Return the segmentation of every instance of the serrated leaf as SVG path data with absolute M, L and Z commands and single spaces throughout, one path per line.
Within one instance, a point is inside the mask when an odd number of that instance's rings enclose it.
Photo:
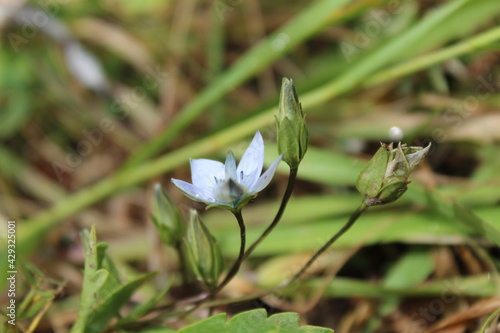
M 189 326 L 178 331 L 178 333 L 269 333 L 332 333 L 333 330 L 326 328 L 311 326 L 303 326 L 299 327 L 299 318 L 298 314 L 289 312 L 287 313 L 281 313 L 267 317 L 265 309 L 255 309 L 257 310 L 246 311 L 235 316 L 226 322 L 226 314 L 219 314 Z
M 114 317 L 118 315 L 120 309 L 130 298 L 137 288 L 141 286 L 146 281 L 157 273 L 149 273 L 140 276 L 126 284 L 112 291 L 99 300 L 97 306 L 95 306 L 89 314 L 88 319 L 85 324 L 85 328 L 84 332 L 95 333 L 101 333 L 110 320 Z
M 107 245 L 103 243 L 97 243 L 95 226 L 92 226 L 91 232 L 82 232 L 82 238 L 85 248 L 85 264 L 84 279 L 77 321 L 70 332 L 75 333 L 101 333 L 108 323 L 113 317 L 117 316 L 121 308 L 130 298 L 134 291 L 155 274 L 155 273 L 144 274 L 127 283 L 121 283 L 119 280 L 119 273 L 116 269 L 110 258 L 105 255 Z

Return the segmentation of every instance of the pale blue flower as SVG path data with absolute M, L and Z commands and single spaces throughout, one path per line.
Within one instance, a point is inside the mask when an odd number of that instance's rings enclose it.
M 225 164 L 217 161 L 205 159 L 191 159 L 190 164 L 191 168 L 192 184 L 178 179 L 172 179 L 172 183 L 184 193 L 190 199 L 208 204 L 208 207 L 219 206 L 233 211 L 238 211 L 268 185 L 271 180 L 282 157 L 282 154 L 272 163 L 268 170 L 261 175 L 264 161 L 264 145 L 262 137 L 259 131 L 257 131 L 250 145 L 245 152 L 240 162 L 237 167 L 233 153 L 229 151 L 226 158 Z

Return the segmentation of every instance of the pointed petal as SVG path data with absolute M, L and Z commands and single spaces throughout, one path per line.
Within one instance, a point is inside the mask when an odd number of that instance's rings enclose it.
M 212 187 L 216 184 L 217 180 L 225 180 L 225 174 L 224 165 L 220 162 L 212 160 L 204 159 L 191 159 L 190 162 L 191 168 L 192 184 L 209 192 Z
M 262 175 L 255 184 L 249 191 L 251 193 L 255 193 L 259 192 L 267 186 L 270 182 L 273 177 L 278 166 L 283 156 L 283 154 L 281 154 L 270 166 Z
M 237 178 L 237 172 L 236 161 L 232 151 L 228 151 L 226 158 L 225 165 L 225 178 L 226 180 L 230 178 L 234 180 L 238 179 Z
M 247 188 L 251 187 L 255 184 L 259 177 L 262 171 L 263 164 L 264 158 L 264 146 L 263 139 L 259 131 L 257 131 L 251 143 L 245 152 L 237 168 L 237 182 L 238 182 Z
M 245 175 L 244 177 L 240 178 L 239 183 L 242 186 L 246 189 L 250 189 L 251 188 L 255 185 L 259 178 L 261 171 L 262 170 L 255 170 L 249 174 Z
M 195 201 L 207 203 L 208 204 L 215 203 L 214 199 L 210 193 L 202 188 L 199 187 L 181 180 L 171 178 L 171 181 L 181 192 L 189 198 Z
M 432 143 L 428 143 L 430 144 L 425 148 L 414 153 L 407 155 L 408 163 L 409 161 L 410 172 L 412 172 L 417 168 L 429 151 Z
M 399 142 L 398 146 L 395 150 L 395 154 L 393 159 L 387 164 L 387 166 L 384 177 L 384 182 L 389 178 L 397 178 L 401 181 L 406 180 L 409 175 L 409 165 L 406 156 L 403 152 L 401 142 Z

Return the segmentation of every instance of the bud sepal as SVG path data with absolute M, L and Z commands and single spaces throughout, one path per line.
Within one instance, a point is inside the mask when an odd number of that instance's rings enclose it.
M 211 234 L 195 210 L 190 210 L 190 216 L 188 224 L 186 237 L 184 241 L 189 267 L 196 277 L 200 280 L 211 290 L 216 288 L 219 278 L 224 268 L 224 262 L 222 254 L 215 238 Z
M 305 117 L 300 103 L 291 79 L 283 78 L 278 111 L 276 118 L 277 130 L 278 153 L 283 155 L 283 160 L 292 168 L 297 168 L 306 153 L 309 141 L 309 136 L 305 121 Z
M 367 166 L 360 174 L 356 183 L 356 187 L 364 197 L 365 203 L 369 206 L 381 205 L 393 202 L 402 196 L 406 191 L 409 183 L 408 178 L 413 171 L 417 168 L 429 151 L 431 143 L 426 148 L 418 147 L 408 147 L 399 143 L 397 148 L 394 148 L 392 143 L 388 145 L 381 143 L 381 146 Z
M 154 194 L 152 214 L 152 219 L 155 226 L 158 231 L 160 238 L 164 244 L 178 247 L 186 233 L 186 229 L 184 221 L 179 211 L 165 191 L 163 189 L 160 184 L 154 184 Z

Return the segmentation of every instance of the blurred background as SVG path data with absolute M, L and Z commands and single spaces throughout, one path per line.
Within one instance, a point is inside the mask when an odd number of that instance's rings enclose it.
M 341 332 L 470 332 L 479 330 L 499 308 L 500 226 L 500 48 L 500 4 L 497 0 L 413 1 L 358 0 L 276 1 L 244 0 L 97 1 L 49 0 L 26 1 L 6 0 L 0 1 L 0 217 L 2 226 L 15 219 L 18 263 L 32 262 L 31 273 L 17 275 L 17 298 L 22 299 L 32 290 L 48 305 L 18 320 L 25 330 L 38 314 L 35 332 L 68 332 L 76 317 L 82 281 L 83 251 L 79 233 L 95 223 L 99 240 L 108 242 L 110 256 L 129 274 L 158 270 L 158 276 L 133 297 L 138 304 L 177 274 L 177 259 L 172 251 L 161 244 L 151 219 L 152 185 L 159 181 L 185 214 L 190 206 L 203 211 L 203 206 L 185 199 L 170 183 L 170 177 L 189 180 L 189 158 L 222 159 L 230 148 L 240 157 L 256 129 L 264 134 L 267 164 L 277 157 L 274 120 L 282 77 L 292 78 L 307 117 L 311 146 L 300 168 L 296 190 L 282 222 L 245 263 L 239 276 L 220 294 L 222 298 L 241 297 L 280 283 L 343 225 L 362 199 L 354 187 L 356 177 L 383 140 L 422 146 L 432 142 L 432 150 L 423 166 L 412 176 L 409 190 L 397 203 L 368 211 L 294 290 L 278 295 L 216 309 L 233 314 L 249 308 L 265 307 L 269 314 L 285 311 L 300 312 L 302 323 L 329 327 Z M 287 183 L 288 168 L 283 162 L 273 182 L 243 213 L 249 226 L 248 239 L 255 239 L 273 217 Z M 219 243 L 229 264 L 238 252 L 238 228 L 230 213 L 211 209 L 202 216 Z M 6 261 L 6 246 L 2 245 L 2 267 Z M 1 293 L 0 303 L 9 302 L 5 293 Z M 5 288 L 5 270 L 0 285 Z M 178 328 L 190 322 L 173 323 Z

